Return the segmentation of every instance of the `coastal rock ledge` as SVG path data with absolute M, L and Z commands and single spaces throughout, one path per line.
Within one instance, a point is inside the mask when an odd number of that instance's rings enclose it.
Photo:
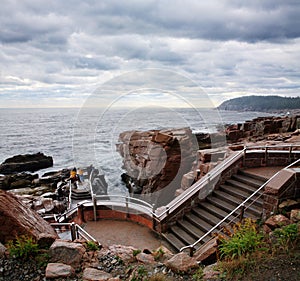
M 47 156 L 40 152 L 39 152 L 35 154 L 33 154 L 17 155 L 7 159 L 0 165 L 0 174 L 6 174 L 4 175 L 28 171 L 29 172 L 35 172 L 35 171 L 53 166 L 53 159 L 51 156 Z
M 177 129 L 158 130 L 144 131 L 127 131 L 120 134 L 117 149 L 123 158 L 123 167 L 127 174 L 122 174 L 122 178 L 126 183 L 130 193 L 142 194 L 144 198 L 151 195 L 151 201 L 159 205 L 167 203 L 175 194 L 176 189 L 181 186 L 181 179 L 184 174 L 190 171 L 198 148 L 197 140 L 190 128 L 181 128 Z

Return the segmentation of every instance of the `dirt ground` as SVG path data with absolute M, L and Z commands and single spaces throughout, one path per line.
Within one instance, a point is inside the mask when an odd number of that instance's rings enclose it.
M 243 279 L 236 279 L 243 281 L 253 280 L 258 281 L 300 281 L 300 251 L 291 255 L 279 255 L 272 258 L 259 263 L 254 269 L 246 273 Z
M 100 242 L 103 246 L 118 245 L 132 246 L 138 249 L 143 250 L 145 249 L 154 250 L 161 246 L 163 242 L 155 233 L 148 228 L 139 224 L 133 222 L 116 220 L 102 220 L 94 222 L 94 221 L 86 223 L 84 228 L 88 232 Z

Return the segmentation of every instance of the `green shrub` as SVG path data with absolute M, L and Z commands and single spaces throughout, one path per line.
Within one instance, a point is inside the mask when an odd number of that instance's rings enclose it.
M 8 242 L 7 247 L 11 256 L 18 258 L 22 258 L 27 259 L 30 257 L 35 257 L 38 252 L 39 252 L 39 248 L 38 245 L 33 238 L 26 235 L 22 235 L 17 237 L 15 241 L 12 240 Z
M 160 260 L 161 256 L 162 258 L 165 253 L 162 248 L 159 248 L 158 250 L 153 253 L 155 261 L 156 261 Z
M 220 253 L 220 257 L 227 260 L 231 260 L 240 258 L 245 257 L 250 254 L 258 250 L 263 249 L 264 242 L 263 241 L 263 236 L 258 232 L 257 227 L 255 221 L 249 219 L 245 219 L 245 221 L 234 226 L 234 231 L 231 237 L 227 238 L 221 238 L 219 248 Z
M 193 273 L 192 280 L 195 281 L 199 281 L 203 280 L 204 274 L 202 266 L 201 268 L 200 266 L 194 274 Z
M 96 242 L 92 241 L 87 241 L 86 243 L 86 247 L 88 251 L 96 251 L 100 249 L 100 247 Z
M 136 257 L 140 252 L 141 254 L 141 250 L 137 249 L 138 250 L 133 250 L 133 256 Z
M 141 281 L 146 280 L 145 278 L 147 277 L 148 273 L 145 267 L 143 266 L 139 266 L 134 273 L 133 276 L 130 281 Z
M 299 232 L 298 228 L 299 228 L 298 224 L 291 224 L 280 228 L 278 228 L 273 231 L 274 236 L 277 238 L 277 242 L 281 248 L 287 251 L 290 249 L 288 248 L 294 248 L 297 243 L 299 239 Z

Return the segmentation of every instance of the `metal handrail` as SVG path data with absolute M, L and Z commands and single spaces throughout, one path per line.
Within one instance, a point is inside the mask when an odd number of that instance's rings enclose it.
M 67 217 L 67 215 L 72 214 L 76 209 L 77 211 L 79 206 L 85 206 L 83 205 L 90 202 L 86 200 L 81 202 L 71 209 L 69 209 L 65 212 L 63 214 L 55 215 L 54 217 L 57 222 L 61 217 Z
M 167 205 L 167 209 L 158 215 L 157 216 L 158 220 L 159 219 L 168 213 L 169 214 L 173 211 L 175 210 L 177 205 L 180 204 L 180 205 L 187 201 L 193 195 L 206 185 L 205 184 L 211 181 L 231 165 L 241 158 L 245 152 L 246 148 L 243 149 L 231 157 L 228 158 L 224 160 L 226 162 L 221 163 L 212 170 L 211 173 L 208 173 L 188 189 L 187 192 L 183 193 L 177 197 Z
M 92 169 L 90 174 L 89 177 L 89 183 L 91 196 L 93 199 L 94 194 L 92 184 L 92 177 L 94 170 L 95 169 Z
M 51 223 L 50 225 L 55 228 L 56 227 L 68 226 L 69 227 L 71 231 L 71 237 L 73 242 L 76 238 L 79 238 L 79 235 L 87 241 L 92 241 L 96 243 L 100 246 L 101 246 L 101 243 L 98 241 L 90 234 L 86 231 L 79 225 L 73 222 L 71 223 Z
M 277 145 L 275 146 L 245 146 L 243 150 L 239 151 L 226 159 L 198 181 L 182 194 L 175 198 L 168 204 L 165 206 L 165 210 L 159 213 L 154 210 L 154 206 L 147 202 L 141 199 L 120 195 L 98 195 L 94 194 L 92 186 L 92 181 L 93 169 L 91 172 L 89 178 L 89 182 L 91 194 L 92 198 L 96 199 L 101 206 L 106 204 L 101 204 L 101 198 L 105 197 L 116 198 L 120 198 L 125 200 L 125 202 L 130 203 L 131 207 L 137 207 L 138 205 L 137 211 L 146 210 L 146 214 L 151 214 L 154 219 L 159 222 L 166 217 L 176 210 L 177 208 L 188 200 L 203 188 L 210 182 L 211 182 L 217 177 L 225 170 L 233 164 L 242 157 L 245 153 L 249 152 L 253 149 L 264 149 L 269 153 L 268 148 L 275 148 L 281 147 L 290 148 L 291 153 L 293 147 L 300 147 L 300 145 Z M 102 200 L 103 203 L 109 202 L 111 206 L 121 204 L 119 203 L 123 201 L 106 200 Z M 76 206 L 63 214 L 58 218 L 65 216 L 70 213 L 79 208 Z M 88 201 L 84 201 L 78 206 L 93 203 Z M 71 185 L 70 187 L 70 199 L 71 197 Z M 70 203 L 72 201 L 69 199 Z
M 223 223 L 238 210 L 243 207 L 244 207 L 247 202 L 251 199 L 259 192 L 274 178 L 278 175 L 280 171 L 279 171 L 276 173 L 269 179 L 259 188 L 254 192 L 246 199 L 240 204 L 224 218 L 207 232 L 195 242 L 194 243 L 187 246 L 182 247 L 180 250 L 180 252 L 181 252 L 186 249 L 194 249 L 196 245 L 202 241 L 203 239 L 209 235 Z M 300 159 L 299 159 L 290 164 L 286 167 L 283 169 L 287 169 L 290 167 L 294 165 L 300 161 Z
M 101 197 L 107 198 L 107 197 L 111 198 L 114 197 L 122 199 L 125 199 L 125 203 L 128 199 L 129 202 L 133 203 L 133 201 L 139 202 L 149 208 L 149 210 L 151 210 L 153 209 L 153 205 L 143 200 L 136 198 L 122 195 L 118 195 L 112 194 L 111 195 L 107 194 L 108 195 L 96 195 L 96 198 L 101 200 Z M 116 201 L 117 204 L 117 202 L 119 203 L 124 201 Z

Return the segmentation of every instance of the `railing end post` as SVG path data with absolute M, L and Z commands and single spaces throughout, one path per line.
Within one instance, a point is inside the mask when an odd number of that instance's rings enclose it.
M 194 246 L 192 246 L 189 248 L 190 252 L 189 255 L 190 253 L 190 257 L 193 257 L 195 249 Z

